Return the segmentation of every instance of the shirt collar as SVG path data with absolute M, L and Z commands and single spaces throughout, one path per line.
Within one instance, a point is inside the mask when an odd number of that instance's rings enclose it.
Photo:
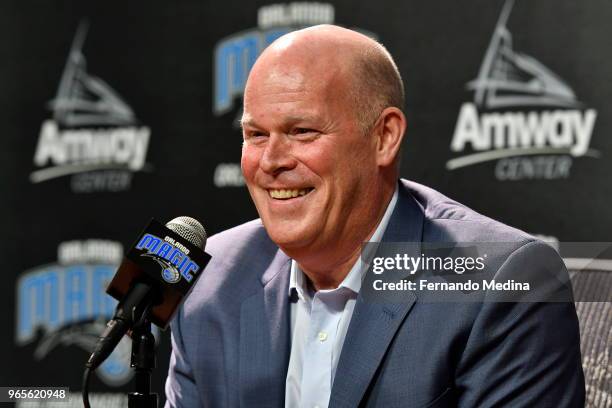
M 292 258 L 291 263 L 289 289 L 289 297 L 295 289 L 300 299 L 310 298 L 309 292 L 307 286 L 307 280 L 296 261 Z M 363 274 L 367 268 L 362 268 L 361 256 L 355 263 L 345 278 L 338 287 L 348 289 L 356 294 L 360 291 Z M 397 202 L 398 196 L 398 187 L 397 184 L 394 193 L 387 207 L 383 216 L 369 242 L 380 242 L 387 227 L 392 214 Z

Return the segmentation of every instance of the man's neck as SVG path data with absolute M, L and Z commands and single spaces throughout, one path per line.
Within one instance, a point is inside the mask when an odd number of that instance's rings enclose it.
M 315 291 L 329 289 L 334 289 L 338 287 L 346 277 L 353 266 L 359 258 L 361 251 L 361 246 L 358 246 L 354 252 L 346 259 L 334 265 L 329 265 L 329 267 L 324 269 L 319 268 L 311 269 L 297 262 L 301 269 L 308 279 Z

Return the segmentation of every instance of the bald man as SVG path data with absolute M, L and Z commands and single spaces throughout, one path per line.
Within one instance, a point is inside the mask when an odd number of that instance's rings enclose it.
M 214 257 L 172 324 L 172 355 L 166 387 L 167 407 L 433 407 L 530 406 L 571 407 L 583 405 L 584 387 L 580 358 L 578 326 L 573 303 L 423 302 L 417 293 L 408 290 L 399 298 L 367 298 L 367 267 L 360 259 L 363 242 L 510 242 L 493 252 L 486 273 L 492 278 L 515 278 L 528 269 L 535 274 L 550 267 L 541 260 L 559 259 L 552 249 L 524 233 L 487 218 L 426 187 L 399 178 L 399 150 L 406 127 L 403 84 L 394 61 L 382 45 L 359 33 L 327 24 L 286 34 L 267 48 L 251 70 L 244 93 L 242 169 L 250 194 L 261 218 L 210 237 L 207 250 Z

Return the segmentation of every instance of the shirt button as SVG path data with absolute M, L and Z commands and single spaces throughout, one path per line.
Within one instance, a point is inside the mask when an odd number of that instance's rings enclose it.
M 322 342 L 326 341 L 328 336 L 326 332 L 322 331 L 318 333 L 318 338 L 320 342 Z

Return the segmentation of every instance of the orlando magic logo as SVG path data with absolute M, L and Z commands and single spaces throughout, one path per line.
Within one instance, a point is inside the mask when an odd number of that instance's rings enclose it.
M 168 265 L 162 272 L 162 276 L 164 280 L 170 283 L 175 283 L 179 281 L 180 279 L 180 274 L 177 269 L 173 266 L 172 265 Z
M 161 275 L 164 280 L 169 283 L 178 283 L 182 276 L 188 282 L 192 282 L 194 275 L 192 274 L 196 272 L 201 268 L 188 255 L 190 251 L 183 245 L 169 237 L 163 239 L 152 234 L 145 233 L 138 243 L 135 248 L 146 251 L 140 255 L 151 258 L 160 265 L 162 270 Z
M 36 345 L 32 358 L 39 366 L 44 367 L 46 359 L 59 351 L 69 349 L 81 349 L 88 353 L 93 349 L 100 335 L 105 329 L 105 323 L 113 316 L 117 302 L 105 293 L 105 288 L 112 277 L 123 255 L 122 243 L 107 240 L 89 239 L 90 240 L 62 242 L 58 245 L 58 262 L 34 268 L 24 272 L 19 278 L 16 289 L 16 342 L 18 346 Z M 123 386 L 134 376 L 130 366 L 131 343 L 127 335 L 111 355 L 96 371 L 96 375 L 108 386 Z M 80 367 L 75 365 L 71 370 L 80 371 Z M 155 327 L 154 334 L 158 337 L 158 331 Z M 73 351 L 77 357 L 79 351 Z
M 162 270 L 161 275 L 164 280 L 169 283 L 175 283 L 179 281 L 181 276 L 177 268 L 164 259 L 159 258 L 153 254 L 146 253 L 141 255 L 144 256 L 149 257 L 158 263 Z

